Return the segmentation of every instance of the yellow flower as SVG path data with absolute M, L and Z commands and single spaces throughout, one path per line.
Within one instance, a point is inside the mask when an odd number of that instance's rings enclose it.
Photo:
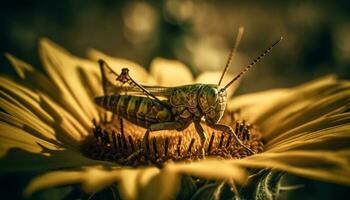
M 93 98 L 101 94 L 101 80 L 96 59 L 104 59 L 117 73 L 124 67 L 130 68 L 130 75 L 142 84 L 157 84 L 170 86 L 195 82 L 217 83 L 221 72 L 202 74 L 194 80 L 191 73 L 182 63 L 158 58 L 151 63 L 150 75 L 140 66 L 128 60 L 110 57 L 95 50 L 89 52 L 90 60 L 76 57 L 47 39 L 41 39 L 40 44 L 40 55 L 46 74 L 42 73 L 28 64 L 8 54 L 6 55 L 19 76 L 9 78 L 4 75 L 0 75 L 0 107 L 1 126 L 0 139 L 0 169 L 4 172 L 33 171 L 43 171 L 42 175 L 31 181 L 25 191 L 26 196 L 39 190 L 55 186 L 80 183 L 86 192 L 95 193 L 115 182 L 122 199 L 166 199 L 173 198 L 179 189 L 181 175 L 189 175 L 211 180 L 220 180 L 231 183 L 232 186 L 245 184 L 249 176 L 247 168 L 272 168 L 315 179 L 342 184 L 350 185 L 350 145 L 349 140 L 350 116 L 348 112 L 350 105 L 350 82 L 337 80 L 332 75 L 298 87 L 287 89 L 279 89 L 236 97 L 229 101 L 228 110 L 239 110 L 242 118 L 258 126 L 261 131 L 265 146 L 264 152 L 240 159 L 209 158 L 190 162 L 168 162 L 161 168 L 149 166 L 128 167 L 112 162 L 91 159 L 83 155 L 81 148 L 82 142 L 92 134 L 92 119 L 100 120 L 99 109 L 93 104 Z M 228 75 L 226 81 L 230 79 Z

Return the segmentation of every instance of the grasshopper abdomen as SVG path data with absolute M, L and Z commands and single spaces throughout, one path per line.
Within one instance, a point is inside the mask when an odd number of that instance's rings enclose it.
M 95 97 L 95 103 L 105 109 L 112 112 L 117 115 L 128 120 L 133 123 L 142 127 L 148 128 L 150 124 L 172 121 L 173 119 L 173 115 L 170 110 L 158 102 L 147 97 L 126 95 L 109 95 L 105 96 Z

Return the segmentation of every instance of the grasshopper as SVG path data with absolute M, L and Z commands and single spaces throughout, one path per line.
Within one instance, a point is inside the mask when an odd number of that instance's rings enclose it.
M 246 67 L 235 77 L 223 87 L 219 87 L 223 78 L 231 62 L 233 56 L 237 49 L 243 33 L 243 28 L 239 28 L 234 48 L 232 48 L 227 62 L 218 84 L 195 84 L 172 87 L 148 86 L 142 85 L 136 82 L 129 74 L 128 68 L 123 68 L 120 75 L 113 71 L 104 60 L 99 60 L 99 64 L 102 76 L 102 80 L 104 95 L 94 98 L 96 104 L 122 118 L 147 129 L 143 137 L 141 148 L 128 157 L 130 158 L 134 157 L 145 150 L 150 132 L 161 130 L 174 130 L 181 131 L 187 128 L 193 121 L 196 131 L 200 138 L 202 154 L 204 158 L 204 144 L 207 139 L 201 124 L 203 118 L 208 126 L 219 131 L 230 134 L 237 143 L 251 154 L 256 153 L 243 144 L 230 126 L 223 124 L 219 122 L 223 115 L 226 107 L 227 97 L 227 88 L 244 74 L 263 57 L 270 52 L 273 47 L 282 40 L 282 37 L 267 49 L 258 57 Z

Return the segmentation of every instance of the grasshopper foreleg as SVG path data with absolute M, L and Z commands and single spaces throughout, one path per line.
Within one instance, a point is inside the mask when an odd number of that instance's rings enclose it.
M 222 124 L 214 124 L 209 126 L 212 127 L 214 129 L 225 132 L 226 133 L 228 133 L 233 136 L 233 137 L 239 145 L 243 147 L 245 149 L 251 154 L 255 154 L 255 152 L 248 147 L 244 145 L 230 126 Z
M 203 128 L 200 124 L 200 123 L 199 119 L 198 121 L 194 121 L 195 128 L 200 138 L 201 144 L 202 157 L 204 158 L 205 157 L 205 153 L 204 144 L 207 138 Z
M 149 153 L 144 150 L 148 150 L 147 147 L 150 131 L 167 130 L 172 130 L 181 129 L 183 126 L 184 125 L 178 122 L 161 122 L 163 123 L 151 124 L 149 127 L 146 131 L 143 137 L 141 148 L 141 149 L 138 150 L 130 155 L 126 160 L 127 162 L 131 160 L 140 154 L 143 153 L 148 154 L 146 153 Z M 145 156 L 147 156 L 146 154 Z

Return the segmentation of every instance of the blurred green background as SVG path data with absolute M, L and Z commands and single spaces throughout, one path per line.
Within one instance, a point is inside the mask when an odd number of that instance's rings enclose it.
M 187 64 L 197 76 L 201 71 L 222 69 L 226 61 L 239 26 L 245 26 L 245 33 L 239 49 L 239 53 L 231 68 L 232 72 L 236 72 L 248 63 L 281 36 L 285 38 L 275 49 L 244 78 L 239 93 L 251 92 L 271 88 L 292 86 L 332 72 L 342 78 L 350 78 L 350 1 L 346 0 L 332 1 L 227 1 L 122 1 L 102 0 L 98 1 L 84 0 L 67 1 L 69 0 L 53 1 L 38 0 L 34 1 L 22 0 L 2 1 L 0 12 L 1 29 L 0 34 L 1 52 L 9 52 L 28 62 L 40 67 L 40 63 L 37 52 L 39 38 L 46 37 L 56 42 L 78 56 L 85 56 L 88 48 L 95 48 L 111 55 L 132 60 L 148 68 L 152 59 L 159 56 L 179 60 Z M 8 64 L 2 56 L 1 65 Z
M 222 69 L 225 63 L 239 26 L 245 26 L 245 33 L 239 49 L 239 53 L 233 61 L 231 72 L 236 72 L 251 61 L 282 35 L 285 39 L 244 78 L 238 93 L 252 92 L 271 88 L 292 86 L 331 73 L 336 74 L 342 78 L 350 79 L 350 0 L 332 1 L 328 0 L 310 1 L 219 1 L 122 1 L 102 0 L 98 1 L 84 0 L 71 1 L 67 0 L 54 1 L 40 0 L 14 0 L 1 2 L 0 13 L 0 53 L 9 52 L 41 69 L 38 53 L 38 39 L 46 36 L 76 55 L 84 57 L 88 48 L 95 48 L 113 56 L 130 59 L 148 68 L 153 58 L 160 57 L 180 60 L 189 66 L 196 76 L 203 71 Z M 283 198 L 293 198 L 302 196 L 306 199 L 329 199 L 335 195 L 339 198 L 349 192 L 349 187 L 317 182 L 303 179 L 304 189 L 289 194 Z M 2 175 L 3 182 L 0 190 L 3 196 L 12 195 L 12 200 L 20 197 L 20 188 L 27 183 L 31 175 Z M 2 55 L 0 59 L 1 66 L 9 65 Z M 0 72 L 11 72 L 9 67 L 1 67 Z

